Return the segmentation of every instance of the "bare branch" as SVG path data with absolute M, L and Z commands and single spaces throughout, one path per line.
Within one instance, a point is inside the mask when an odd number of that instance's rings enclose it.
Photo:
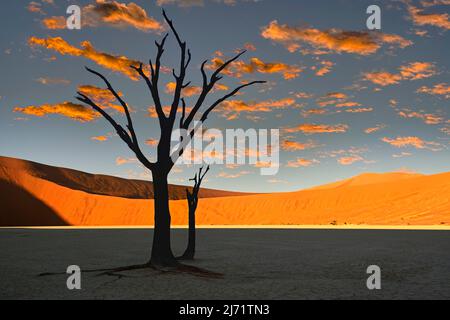
M 184 121 L 186 113 L 186 102 L 184 98 L 180 99 L 182 100 L 182 115 L 180 121 L 180 128 L 182 128 Z
M 133 122 L 130 114 L 128 105 L 127 104 L 120 96 L 112 86 L 105 76 L 98 72 L 86 67 L 87 71 L 96 75 L 102 79 L 105 83 L 110 91 L 120 103 L 122 106 L 126 115 L 127 121 L 128 122 L 127 127 L 131 135 L 131 136 L 133 143 L 136 147 L 136 149 L 139 149 L 139 144 L 138 139 L 133 126 Z M 142 70 L 142 65 L 140 67 Z
M 120 138 L 122 139 L 135 154 L 140 161 L 145 166 L 150 169 L 153 168 L 153 164 L 147 159 L 140 149 L 138 140 L 133 125 L 132 119 L 129 110 L 128 106 L 126 103 L 115 90 L 107 79 L 102 74 L 91 69 L 86 67 L 87 71 L 101 78 L 105 83 L 110 91 L 120 103 L 122 106 L 126 115 L 128 124 L 127 123 L 128 132 L 111 117 L 111 116 L 88 97 L 80 92 L 77 92 L 79 96 L 75 98 L 84 103 L 89 105 L 103 116 L 115 129 Z
M 218 76 L 218 75 L 232 63 L 237 60 L 248 51 L 245 50 L 243 51 L 242 51 L 237 55 L 233 58 L 227 61 L 215 71 L 211 77 L 211 81 L 212 83 L 213 79 L 217 79 Z M 220 77 L 219 81 L 221 79 Z M 219 80 L 215 81 L 217 82 Z
M 201 71 L 203 79 L 203 88 L 201 93 L 199 96 L 197 101 L 189 115 L 186 120 L 183 128 L 187 130 L 204 102 L 207 96 L 214 87 L 218 81 L 220 81 L 223 77 L 219 76 L 223 70 L 229 66 L 230 64 L 239 59 L 242 55 L 247 52 L 244 50 L 231 59 L 227 61 L 221 66 L 217 69 L 215 71 L 212 75 L 208 83 L 207 76 L 205 71 L 205 67 L 208 60 L 204 61 L 201 67 Z
M 89 105 L 90 106 L 96 111 L 102 115 L 115 129 L 117 133 L 127 145 L 131 148 L 133 147 L 132 141 L 131 138 L 121 125 L 120 125 L 107 113 L 87 96 L 80 92 L 76 93 L 80 96 L 74 97 L 79 101 Z
M 207 117 L 208 117 L 210 112 L 212 111 L 219 105 L 223 102 L 234 96 L 241 90 L 247 87 L 257 84 L 264 84 L 267 82 L 265 81 L 254 81 L 240 86 L 234 90 L 223 97 L 219 99 L 208 108 L 204 113 L 201 118 L 201 122 L 202 122 L 206 121 Z
M 163 15 L 166 21 L 170 27 L 177 41 L 181 51 L 180 72 L 178 76 L 176 74 L 174 69 L 173 71 L 173 75 L 176 80 L 176 87 L 175 87 L 173 100 L 169 117 L 169 120 L 172 126 L 176 118 L 180 101 L 181 95 L 182 90 L 184 86 L 184 81 L 186 74 L 186 70 L 191 60 L 191 54 L 188 50 L 188 58 L 186 63 L 186 42 L 182 41 L 172 21 L 168 17 L 164 9 L 163 10 Z
M 192 129 L 190 131 L 188 138 L 181 142 L 179 148 L 171 155 L 172 159 L 176 159 L 173 161 L 175 164 L 179 157 L 183 155 L 185 148 L 194 136 L 196 131 L 200 128 L 202 123 L 205 122 L 211 112 L 219 105 L 223 102 L 236 95 L 241 89 L 257 84 L 263 84 L 267 81 L 254 81 L 249 83 L 241 85 L 223 97 L 219 99 L 210 106 L 203 114 L 198 124 Z M 186 124 L 188 120 L 186 120 L 184 124 L 184 129 L 188 130 L 190 128 L 186 128 Z M 191 113 L 190 115 L 192 115 L 192 111 Z

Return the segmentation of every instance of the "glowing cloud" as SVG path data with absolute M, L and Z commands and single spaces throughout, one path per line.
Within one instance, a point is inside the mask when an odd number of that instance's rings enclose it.
M 348 125 L 340 124 L 336 125 L 314 124 L 302 124 L 298 126 L 293 128 L 287 129 L 285 131 L 289 133 L 302 132 L 306 134 L 329 133 L 343 133 L 347 132 L 348 128 L 349 128 Z
M 58 37 L 44 39 L 35 37 L 31 37 L 28 41 L 30 46 L 40 46 L 57 52 L 62 55 L 67 55 L 80 57 L 81 56 L 94 62 L 101 66 L 113 71 L 121 73 L 133 80 L 138 80 L 139 78 L 138 74 L 129 67 L 132 65 L 139 65 L 140 61 L 132 60 L 124 56 L 116 56 L 101 52 L 96 50 L 88 40 L 81 43 L 81 49 L 71 45 L 62 38 Z
M 82 122 L 86 122 L 93 121 L 100 116 L 93 110 L 82 105 L 76 104 L 69 102 L 65 102 L 57 104 L 46 104 L 38 106 L 15 107 L 12 111 L 21 113 L 38 117 L 43 117 L 47 115 L 54 114 L 63 116 L 78 121 Z
M 265 38 L 285 45 L 288 50 L 292 52 L 299 50 L 304 44 L 314 50 L 303 50 L 303 53 L 325 54 L 330 53 L 348 53 L 362 55 L 370 55 L 376 53 L 383 45 L 396 46 L 402 48 L 412 45 L 412 42 L 397 35 L 391 34 L 375 33 L 363 31 L 346 31 L 337 29 L 321 30 L 313 28 L 293 27 L 284 24 L 280 24 L 275 20 L 267 26 L 263 28 L 261 35 Z
M 163 30 L 162 24 L 154 19 L 148 16 L 146 11 L 138 5 L 132 2 L 127 4 L 114 1 L 97 0 L 95 4 L 88 5 L 82 8 L 82 27 L 96 27 L 103 24 L 118 28 L 133 27 L 142 31 L 154 31 L 159 32 Z M 54 16 L 44 19 L 42 22 L 47 29 L 66 29 L 66 19 L 61 16 Z

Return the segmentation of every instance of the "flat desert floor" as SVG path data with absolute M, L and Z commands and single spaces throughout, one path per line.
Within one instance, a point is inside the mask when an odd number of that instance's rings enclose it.
M 68 265 L 79 265 L 82 270 L 112 268 L 142 263 L 147 261 L 151 242 L 152 230 L 139 229 L 95 230 L 53 230 L 1 229 L 0 234 L 0 299 L 450 299 L 450 231 L 340 230 L 295 230 L 203 229 L 198 232 L 198 260 L 191 265 L 223 274 L 223 278 L 204 278 L 188 274 L 163 273 L 150 270 L 126 271 L 123 277 L 82 273 L 82 291 L 69 291 L 66 286 L 67 275 L 37 276 L 42 273 L 65 272 Z M 382 271 L 382 289 L 378 291 L 369 291 L 366 286 L 367 275 L 366 270 L 369 265 L 379 265 Z M 181 253 L 184 247 L 186 230 L 173 230 L 173 247 L 175 253 Z

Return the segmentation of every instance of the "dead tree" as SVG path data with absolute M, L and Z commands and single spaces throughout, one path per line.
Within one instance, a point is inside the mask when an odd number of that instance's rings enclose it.
M 203 168 L 200 168 L 199 172 L 194 178 L 189 180 L 194 182 L 194 186 L 191 192 L 187 187 L 186 192 L 188 204 L 188 218 L 189 222 L 188 239 L 188 244 L 186 249 L 184 253 L 180 258 L 180 260 L 194 260 L 196 247 L 196 212 L 198 205 L 200 187 L 206 175 L 210 169 L 209 165 L 203 173 Z
M 174 68 L 172 73 L 176 83 L 169 114 L 164 113 L 159 91 L 159 84 L 161 69 L 161 59 L 164 53 L 168 33 L 164 36 L 160 42 L 155 42 L 157 50 L 156 59 L 149 61 L 149 76 L 142 63 L 138 66 L 131 66 L 145 82 L 150 92 L 158 118 L 160 129 L 160 138 L 157 148 L 157 162 L 151 162 L 143 153 L 139 145 L 139 141 L 134 128 L 128 105 L 112 86 L 105 76 L 98 72 L 88 68 L 87 70 L 101 79 L 123 108 L 127 121 L 126 128 L 119 124 L 106 112 L 89 97 L 79 92 L 76 98 L 91 107 L 103 116 L 114 128 L 118 135 L 127 145 L 141 163 L 152 172 L 154 192 L 154 230 L 153 241 L 149 266 L 162 267 L 178 267 L 179 263 L 172 253 L 170 240 L 171 226 L 171 218 L 169 206 L 168 176 L 177 160 L 183 153 L 187 144 L 194 134 L 197 127 L 193 127 L 193 120 L 200 117 L 200 122 L 204 122 L 215 108 L 223 102 L 234 96 L 243 89 L 252 85 L 265 83 L 265 81 L 255 81 L 243 84 L 214 102 L 201 112 L 206 99 L 212 91 L 217 83 L 222 79 L 222 72 L 245 53 L 245 50 L 216 69 L 208 79 L 206 69 L 207 60 L 203 62 L 200 69 L 203 80 L 202 90 L 189 113 L 186 112 L 186 102 L 182 95 L 182 90 L 190 86 L 190 82 L 186 82 L 186 73 L 191 61 L 191 51 L 187 48 L 187 44 L 180 37 L 172 22 L 163 9 L 163 15 L 173 34 L 180 49 L 180 63 L 178 75 Z M 171 135 L 177 124 L 177 115 L 181 111 L 182 115 L 178 126 L 190 133 L 180 147 L 175 153 L 171 153 Z

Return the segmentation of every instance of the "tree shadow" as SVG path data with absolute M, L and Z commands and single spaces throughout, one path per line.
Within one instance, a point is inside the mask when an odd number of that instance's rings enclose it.
M 158 275 L 188 275 L 200 278 L 209 279 L 224 279 L 224 274 L 215 272 L 202 268 L 190 265 L 182 264 L 181 263 L 177 266 L 173 267 L 157 267 L 147 263 L 148 264 L 143 264 L 126 266 L 122 267 L 105 269 L 96 269 L 82 270 L 82 273 L 97 273 L 96 277 L 97 276 L 112 276 L 120 278 L 131 278 L 129 272 L 141 270 L 151 271 Z M 42 277 L 62 275 L 68 275 L 64 272 L 60 272 L 58 273 L 44 273 L 38 274 L 38 277 Z

